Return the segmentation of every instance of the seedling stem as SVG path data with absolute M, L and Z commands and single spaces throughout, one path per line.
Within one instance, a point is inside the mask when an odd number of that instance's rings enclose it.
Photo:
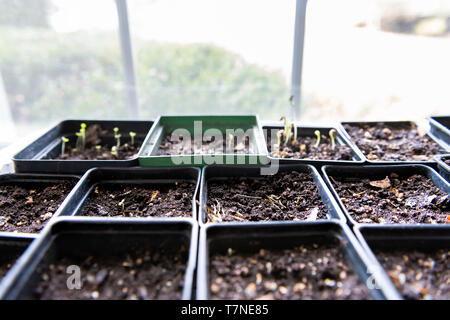
M 278 145 L 277 145 L 279 150 L 280 150 L 281 144 L 281 138 L 283 134 L 283 133 L 280 129 L 277 133 L 277 141 Z
M 120 146 L 120 142 L 121 134 L 119 134 L 119 129 L 120 128 L 116 127 L 113 129 L 114 133 L 114 137 L 117 141 L 117 145 L 116 145 L 118 149 Z
M 86 123 L 81 123 L 80 127 L 80 131 L 82 139 L 82 147 L 84 151 L 86 139 L 86 125 L 87 127 Z
M 314 134 L 316 135 L 317 139 L 315 145 L 316 148 L 319 146 L 320 142 L 321 135 L 319 130 L 315 130 Z
M 229 145 L 228 146 L 230 150 L 232 150 L 234 141 L 234 135 L 230 133 L 228 139 L 228 140 Z
M 61 155 L 63 156 L 65 152 L 65 145 L 68 141 L 69 143 L 69 139 L 63 136 L 64 137 L 61 137 L 62 142 L 61 151 Z
M 124 203 L 125 199 L 123 199 L 119 202 L 119 206 L 120 206 L 122 210 L 120 211 L 124 211 L 125 208 Z
M 117 157 L 118 157 L 118 152 L 117 148 L 118 150 L 117 146 L 113 146 L 111 149 L 111 154 Z
M 335 129 L 331 129 L 329 132 L 329 134 L 331 141 L 331 146 L 332 150 L 335 150 L 335 139 L 336 133 L 337 133 Z
M 76 149 L 82 150 L 83 149 L 82 142 L 82 133 L 80 132 L 76 132 L 77 139 L 76 144 Z
M 134 139 L 136 135 L 136 133 L 132 131 L 130 131 L 129 134 L 131 138 L 131 145 L 134 146 Z
M 295 141 L 293 140 L 297 139 L 297 128 L 295 122 L 296 122 L 295 115 L 295 107 L 294 96 L 291 96 L 289 100 L 292 108 L 292 113 L 293 117 L 292 124 L 294 128 L 294 132 L 292 140 Z
M 284 132 L 285 136 L 284 138 L 284 142 L 286 145 L 289 141 L 291 137 L 291 128 L 292 130 L 290 123 L 289 125 L 285 116 L 281 117 L 281 119 L 284 123 Z

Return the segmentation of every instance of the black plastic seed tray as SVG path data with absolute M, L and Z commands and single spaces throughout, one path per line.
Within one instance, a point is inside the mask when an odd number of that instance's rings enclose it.
M 14 265 L 15 261 L 19 258 L 31 243 L 37 236 L 27 235 L 26 236 L 20 235 L 0 235 L 0 253 L 1 251 L 0 260 L 0 284 L 3 277 L 7 274 L 8 270 L 7 265 L 11 264 L 11 266 Z
M 0 185 L 7 183 L 19 183 L 17 184 L 26 183 L 58 183 L 62 181 L 69 180 L 79 180 L 81 177 L 74 175 L 67 175 L 45 174 L 11 174 L 6 174 L 0 175 Z M 47 223 L 51 223 L 49 222 L 60 214 L 62 209 L 70 196 L 75 192 L 76 186 L 72 190 L 66 197 L 59 207 Z M 7 235 L 9 234 L 14 235 L 18 233 L 13 232 L 0 232 L 1 235 Z M 20 233 L 21 235 L 30 236 L 36 235 L 29 233 Z
M 413 164 L 411 165 L 402 165 L 392 166 L 394 165 L 366 166 L 323 166 L 322 171 L 324 179 L 348 220 L 350 225 L 360 225 L 351 216 L 346 208 L 339 195 L 334 188 L 330 177 L 345 177 L 347 181 L 356 181 L 365 178 L 382 180 L 391 173 L 395 173 L 401 176 L 409 176 L 415 174 L 420 174 L 430 179 L 437 187 L 445 192 L 450 194 L 450 184 L 432 168 L 428 166 L 417 164 Z M 438 227 L 447 228 L 450 226 L 448 225 L 441 225 Z M 417 226 L 422 224 L 408 224 Z M 388 224 L 378 224 L 381 225 L 390 225 Z
M 432 117 L 428 117 L 428 120 L 430 125 L 430 129 L 431 133 L 439 139 L 446 143 L 448 145 L 450 145 L 450 116 L 430 116 Z
M 440 155 L 435 157 L 438 165 L 438 169 L 441 175 L 449 182 L 450 182 L 450 165 L 449 165 L 443 160 L 450 160 L 450 154 L 446 154 L 444 155 Z
M 51 264 L 59 261 L 64 257 L 76 257 L 82 259 L 87 256 L 99 257 L 120 254 L 124 255 L 137 249 L 158 248 L 177 248 L 184 245 L 188 253 L 186 264 L 182 294 L 182 299 L 191 299 L 198 241 L 198 225 L 187 218 L 183 221 L 171 222 L 158 220 L 137 221 L 133 219 L 115 220 L 106 220 L 97 218 L 83 219 L 75 217 L 62 217 L 50 226 L 43 235 L 33 242 L 29 248 L 14 266 L 4 280 L 0 289 L 0 299 L 12 300 L 17 299 L 32 299 L 34 291 L 43 271 Z M 118 265 L 122 265 L 122 260 L 118 260 Z M 84 270 L 79 270 L 82 277 Z
M 265 177 L 263 169 L 267 169 L 267 166 L 240 166 L 218 165 L 211 165 L 203 168 L 201 182 L 200 195 L 199 221 L 201 226 L 207 223 L 205 208 L 208 203 L 207 195 L 208 193 L 208 182 L 226 180 L 230 178 L 241 177 L 249 177 L 261 179 Z M 311 174 L 318 189 L 322 200 L 328 210 L 327 214 L 328 218 L 342 221 L 346 221 L 345 217 L 341 211 L 336 201 L 318 172 L 313 166 L 306 164 L 283 164 L 278 167 L 277 172 L 289 172 L 294 171 L 307 173 Z M 240 222 L 243 224 L 267 223 L 269 222 Z M 276 222 L 281 224 L 288 223 L 296 223 L 292 221 L 285 221 L 281 222 Z
M 354 148 L 358 150 L 364 157 L 364 159 L 368 164 L 386 165 L 397 164 L 395 165 L 404 164 L 426 164 L 436 166 L 436 162 L 434 160 L 426 161 L 418 161 L 414 160 L 408 161 L 381 161 L 369 160 L 364 153 L 353 140 L 345 129 L 344 125 L 355 125 L 359 126 L 368 125 L 375 125 L 379 123 L 384 123 L 388 125 L 408 126 L 417 125 L 412 121 L 374 121 L 372 122 L 341 122 L 338 129 L 348 140 Z M 450 152 L 450 145 L 446 144 L 435 136 L 430 132 L 427 132 L 426 135 L 433 141 L 437 143 L 440 147 L 443 153 Z
M 103 143 L 110 145 L 115 145 L 115 140 L 113 134 L 113 128 L 118 127 L 124 139 L 126 134 L 130 131 L 136 132 L 135 142 L 141 145 L 153 124 L 153 121 L 93 120 L 65 120 L 58 124 L 14 156 L 12 160 L 16 172 L 27 173 L 72 173 L 81 174 L 94 167 L 130 167 L 138 165 L 138 155 L 136 154 L 132 159 L 126 160 L 53 160 L 50 158 L 55 158 L 61 153 L 61 137 L 65 136 L 70 139 L 75 139 L 75 133 L 79 131 L 81 122 L 87 125 L 99 124 L 103 130 L 108 130 L 109 134 L 101 137 Z
M 96 168 L 90 170 L 84 175 L 64 206 L 61 209 L 61 215 L 65 216 L 80 215 L 84 204 L 97 185 L 105 184 L 129 184 L 133 185 L 144 184 L 159 184 L 179 182 L 190 182 L 194 184 L 194 192 L 192 200 L 192 212 L 191 219 L 196 220 L 197 216 L 197 202 L 196 202 L 198 190 L 200 186 L 200 178 L 201 172 L 199 168 L 190 167 L 162 168 L 155 167 L 153 168 Z M 166 218 L 169 219 L 180 219 L 178 218 Z
M 372 268 L 373 263 L 366 255 L 363 249 L 347 226 L 337 221 L 323 221 L 319 222 L 288 224 L 281 225 L 273 223 L 249 225 L 239 224 L 220 225 L 212 224 L 200 229 L 199 254 L 197 272 L 197 299 L 201 300 L 210 299 L 209 267 L 211 255 L 217 252 L 226 252 L 230 248 L 237 252 L 257 252 L 261 249 L 283 249 L 292 248 L 304 244 L 335 244 L 343 250 L 346 261 L 354 272 L 359 275 L 362 282 L 368 285 L 371 294 L 374 299 L 400 299 L 395 289 L 386 276 Z M 375 281 L 379 287 L 372 286 Z
M 386 252 L 399 249 L 407 251 L 420 250 L 426 251 L 436 249 L 444 249 L 449 250 L 450 246 L 450 233 L 448 229 L 443 229 L 436 225 L 416 226 L 398 226 L 392 225 L 386 226 L 366 225 L 354 226 L 355 234 L 368 256 L 372 261 L 373 265 L 382 273 L 387 276 L 385 271 L 376 257 L 374 251 Z
M 263 130 L 268 154 L 271 161 L 276 160 L 280 163 L 293 163 L 298 162 L 316 165 L 331 164 L 348 164 L 363 163 L 366 159 L 359 149 L 354 146 L 340 131 L 333 127 L 303 126 L 297 126 L 297 138 L 306 137 L 315 137 L 315 131 L 319 130 L 322 135 L 328 137 L 330 129 L 335 129 L 337 133 L 335 140 L 337 145 L 346 145 L 351 149 L 352 155 L 352 160 L 320 160 L 292 158 L 276 158 L 271 156 L 268 143 L 277 143 L 277 137 L 272 136 L 279 130 L 284 129 L 283 126 L 268 125 L 263 127 Z

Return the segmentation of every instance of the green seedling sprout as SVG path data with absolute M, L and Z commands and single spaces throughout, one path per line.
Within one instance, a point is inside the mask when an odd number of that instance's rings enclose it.
M 76 144 L 76 149 L 82 150 L 82 132 L 76 132 L 77 139 Z
M 118 149 L 120 146 L 120 142 L 121 134 L 117 134 L 113 137 L 117 140 L 117 145 L 116 145 Z
M 87 127 L 86 123 L 81 123 L 80 126 L 80 132 L 82 135 L 82 144 L 84 150 L 86 139 L 86 127 Z
M 321 135 L 319 130 L 315 130 L 314 134 L 316 135 L 317 139 L 316 143 L 315 144 L 316 149 L 319 145 L 320 143 L 320 141 Z
M 335 150 L 335 137 L 336 133 L 337 133 L 335 129 L 331 129 L 329 132 L 329 134 L 331 141 L 331 146 L 332 150 Z
M 129 134 L 131 138 L 131 145 L 135 146 L 134 145 L 134 139 L 136 135 L 136 133 L 132 131 L 130 131 Z
M 291 127 L 290 123 L 289 125 L 285 116 L 284 116 L 279 120 L 283 120 L 284 124 L 284 143 L 287 144 L 291 136 Z
M 281 143 L 281 138 L 283 134 L 283 133 L 280 129 L 277 133 L 277 137 L 278 149 L 280 149 Z
M 84 150 L 85 146 L 85 139 L 86 125 L 85 123 L 81 123 L 80 126 L 80 131 L 78 132 L 76 132 L 77 139 L 76 144 L 76 148 L 80 150 Z
M 117 146 L 113 146 L 111 149 L 111 154 L 117 157 L 118 157 L 118 152 L 117 148 L 118 150 Z
M 67 142 L 68 144 L 69 140 L 69 139 L 63 136 L 64 137 L 61 137 L 62 142 L 61 151 L 61 155 L 63 156 L 65 152 L 65 146 Z
M 234 141 L 234 135 L 230 133 L 228 137 L 228 143 L 229 149 L 233 149 L 232 148 Z
M 294 133 L 292 138 L 293 142 L 296 138 L 297 140 L 297 128 L 295 122 L 296 122 L 295 115 L 295 107 L 294 96 L 291 96 L 290 99 L 289 99 L 292 110 L 293 120 L 292 119 L 292 124 L 294 128 Z
M 124 200 L 125 202 L 125 199 L 124 199 L 123 199 L 118 203 L 122 210 L 123 212 L 125 208 Z
M 116 127 L 113 129 L 114 133 L 114 137 L 117 141 L 117 145 L 116 145 L 118 149 L 120 146 L 120 142 L 121 134 L 119 134 L 119 129 L 120 128 Z

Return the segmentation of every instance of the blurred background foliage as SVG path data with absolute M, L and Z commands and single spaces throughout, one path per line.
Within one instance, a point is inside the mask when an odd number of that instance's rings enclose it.
M 28 27 L 49 28 L 49 17 L 52 7 L 51 3 L 47 0 L 35 0 L 31 1 L 27 0 L 0 0 L 0 26 Z
M 64 118 L 126 118 L 127 114 L 122 64 L 117 32 L 81 32 L 57 33 L 49 27 L 48 16 L 52 9 L 51 2 L 44 0 L 16 0 L 10 1 L 0 0 L 0 67 L 13 119 L 19 123 L 41 123 Z M 280 109 L 286 108 L 289 91 L 286 83 L 281 75 L 248 63 L 241 57 L 217 46 L 206 44 L 172 44 L 137 40 L 133 44 L 138 65 L 136 70 L 141 118 L 155 118 L 158 114 L 195 113 L 254 113 L 256 109 L 265 114 L 278 117 Z

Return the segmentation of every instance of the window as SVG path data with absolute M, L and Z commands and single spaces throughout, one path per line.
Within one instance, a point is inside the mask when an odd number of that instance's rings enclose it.
M 262 119 L 275 120 L 289 113 L 289 103 L 296 0 L 258 0 L 127 0 L 128 13 L 140 115 L 141 119 L 151 119 L 160 114 L 239 114 L 258 113 Z M 301 121 L 308 123 L 336 122 L 342 120 L 409 119 L 448 112 L 446 104 L 450 99 L 450 91 L 446 89 L 450 75 L 450 4 L 443 0 L 406 1 L 402 0 L 315 0 L 308 2 L 303 67 Z M 129 115 L 124 71 L 119 38 L 117 9 L 115 0 L 80 1 L 68 0 L 0 0 L 0 103 L 0 147 L 32 132 L 65 118 L 125 118 Z
M 292 53 L 293 27 L 295 15 L 295 1 L 259 0 L 242 1 L 238 0 L 166 0 L 164 1 L 129 1 L 130 22 L 136 61 L 138 92 L 142 116 L 153 118 L 160 114 L 206 113 L 247 114 L 258 112 L 266 117 L 278 119 L 288 106 Z

